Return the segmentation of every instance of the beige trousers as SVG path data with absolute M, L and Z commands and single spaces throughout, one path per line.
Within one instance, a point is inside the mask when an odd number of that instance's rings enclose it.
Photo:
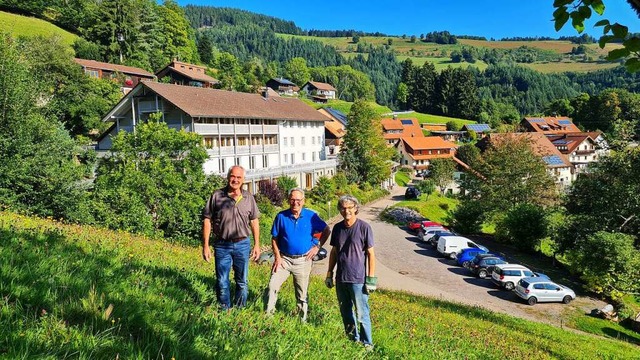
M 282 254 L 282 267 L 271 273 L 268 291 L 267 314 L 274 314 L 275 310 L 279 289 L 288 278 L 291 273 L 293 277 L 298 312 L 301 314 L 302 321 L 306 321 L 308 310 L 307 294 L 311 270 L 312 270 L 312 260 L 308 260 L 304 257 L 296 258 L 292 258 Z

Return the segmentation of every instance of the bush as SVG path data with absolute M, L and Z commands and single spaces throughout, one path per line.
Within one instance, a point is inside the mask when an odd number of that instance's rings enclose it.
M 286 196 L 287 196 L 289 191 L 294 188 L 298 187 L 297 181 L 292 177 L 287 176 L 283 176 L 277 179 L 277 185 L 283 192 L 285 197 Z
M 261 196 L 270 201 L 272 205 L 278 206 L 282 206 L 285 199 L 285 195 L 284 191 L 280 188 L 276 182 L 267 180 L 268 181 L 261 181 L 259 187 L 259 191 Z
M 484 219 L 484 214 L 483 210 L 478 202 L 473 200 L 466 200 L 461 203 L 452 214 L 452 218 L 449 222 L 453 224 L 452 226 L 455 231 L 464 234 L 473 234 L 481 232 L 481 226 Z
M 544 210 L 540 206 L 524 203 L 518 205 L 507 212 L 506 216 L 502 220 L 497 223 L 497 232 L 503 236 L 508 242 L 524 250 L 535 251 L 538 242 L 547 235 L 548 221 Z
M 431 180 L 421 180 L 423 181 L 419 181 L 416 185 L 416 188 L 422 193 L 427 195 L 427 196 L 434 192 L 436 187 L 435 183 Z

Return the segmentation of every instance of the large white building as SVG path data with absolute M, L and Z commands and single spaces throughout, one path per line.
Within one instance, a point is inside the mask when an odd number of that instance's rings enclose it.
M 197 133 L 203 136 L 203 143 L 210 157 L 204 164 L 204 173 L 225 175 L 230 167 L 237 164 L 247 169 L 246 180 L 251 191 L 256 191 L 261 180 L 273 180 L 281 176 L 294 177 L 302 188 L 312 188 L 320 176 L 334 176 L 336 169 L 336 159 L 327 160 L 324 148 L 325 122 L 328 118 L 303 102 L 294 98 L 272 97 L 213 89 L 149 82 L 142 82 L 121 100 L 102 120 L 112 122 L 112 127 L 100 138 L 97 147 L 98 151 L 105 151 L 111 148 L 111 139 L 120 131 L 132 131 L 136 125 L 147 120 L 150 114 L 161 113 L 169 127 Z

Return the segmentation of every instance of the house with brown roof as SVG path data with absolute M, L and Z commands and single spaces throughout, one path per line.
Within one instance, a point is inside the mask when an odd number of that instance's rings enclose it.
M 215 89 L 154 82 L 142 82 L 128 94 L 102 118 L 113 125 L 99 138 L 97 150 L 106 153 L 111 147 L 113 138 L 120 131 L 133 131 L 137 125 L 147 121 L 151 114 L 159 113 L 170 128 L 196 133 L 202 136 L 203 144 L 209 157 L 203 166 L 206 174 L 218 174 L 224 176 L 232 165 L 242 165 L 246 170 L 247 187 L 252 191 L 258 191 L 260 181 L 272 180 L 285 175 L 295 178 L 300 187 L 312 188 L 320 176 L 334 176 L 337 164 L 335 159 L 327 159 L 324 149 L 324 125 L 328 118 L 297 98 L 273 97 L 266 98 L 258 94 L 235 92 Z
M 581 130 L 574 124 L 570 118 L 566 117 L 524 117 L 520 124 L 520 125 L 525 132 L 536 132 L 551 135 L 556 134 L 581 132 Z
M 383 130 L 383 137 L 389 146 L 395 146 L 402 137 L 424 137 L 424 134 L 418 120 L 414 118 L 405 118 L 399 119 L 395 117 L 393 118 L 384 118 L 380 120 Z
M 330 99 L 335 99 L 337 90 L 331 85 L 326 83 L 311 81 L 306 82 L 301 89 L 301 91 L 307 93 L 314 101 L 326 103 Z
M 602 154 L 598 152 L 599 146 L 595 139 L 590 133 L 583 132 L 581 133 L 573 133 L 547 136 L 552 143 L 562 154 L 566 155 L 575 168 L 577 174 L 584 171 L 589 164 L 597 161 Z
M 538 155 L 542 159 L 546 165 L 547 171 L 554 179 L 556 184 L 561 188 L 565 188 L 571 184 L 574 179 L 575 168 L 566 155 L 561 153 L 559 149 L 555 146 L 547 136 L 540 132 L 529 132 L 525 133 L 491 133 L 482 139 L 476 145 L 483 150 L 493 143 L 498 143 L 504 139 L 509 137 L 524 138 L 528 140 L 534 154 Z
M 122 93 L 126 94 L 141 81 L 154 81 L 156 78 L 154 74 L 140 68 L 128 66 L 83 59 L 78 58 L 74 58 L 74 61 L 81 66 L 85 74 L 90 77 L 105 79 L 112 79 L 120 83 Z
M 343 138 L 346 134 L 346 115 L 336 109 L 330 108 L 322 108 L 317 110 L 331 120 L 326 122 L 325 123 L 325 153 L 327 154 L 327 158 L 336 158 L 341 148 L 343 142 Z
M 156 73 L 158 80 L 165 81 L 164 78 L 169 78 L 168 82 L 174 84 L 208 88 L 215 87 L 219 82 L 218 80 L 206 74 L 206 67 L 182 62 L 175 60 Z

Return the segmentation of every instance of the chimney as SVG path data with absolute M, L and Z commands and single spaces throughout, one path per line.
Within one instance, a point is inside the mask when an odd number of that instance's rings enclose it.
M 397 118 L 397 114 L 393 114 L 393 119 L 396 120 Z

